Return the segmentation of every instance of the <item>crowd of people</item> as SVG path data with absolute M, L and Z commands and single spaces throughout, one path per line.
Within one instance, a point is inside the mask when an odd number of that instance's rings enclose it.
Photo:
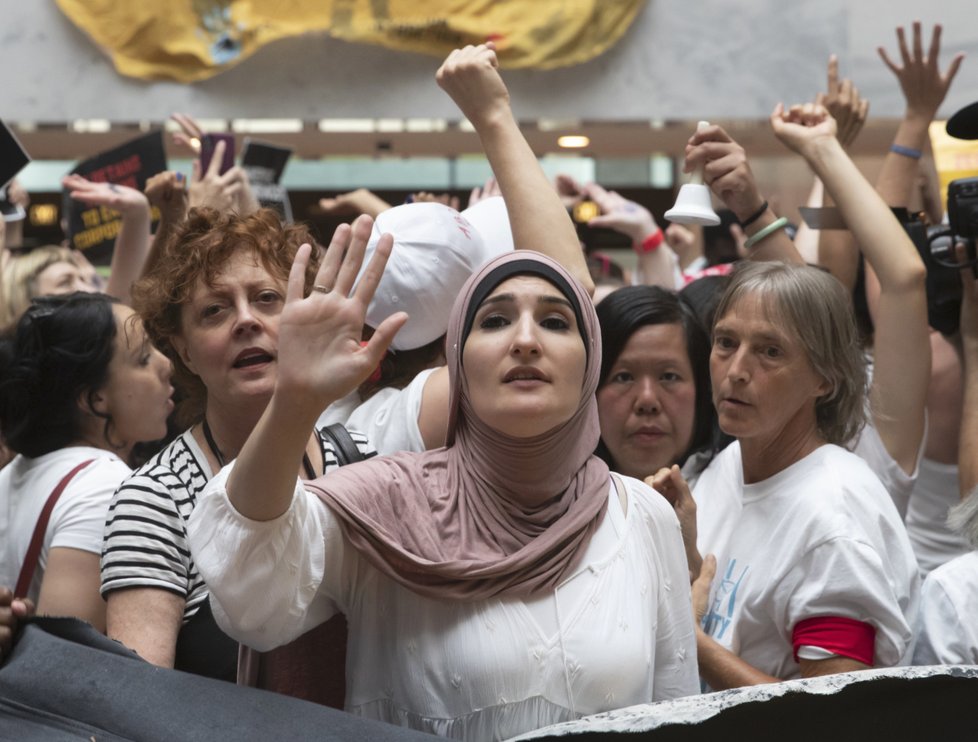
M 928 326 L 928 265 L 892 208 L 916 206 L 929 128 L 962 61 L 959 54 L 941 69 L 939 25 L 925 51 L 923 28 L 914 23 L 911 40 L 898 28 L 899 65 L 880 49 L 906 100 L 906 112 L 875 185 L 865 179 L 846 151 L 866 120 L 868 104 L 830 60 L 827 89 L 812 102 L 774 108 L 772 133 L 813 172 L 813 204 L 835 204 L 846 229 L 793 229 L 757 186 L 746 151 L 719 125 L 695 131 L 685 149 L 685 169 L 697 171 L 728 214 L 721 234 L 675 223 L 662 230 L 649 210 L 600 185 L 548 180 L 516 123 L 492 43 L 456 50 L 441 65 L 436 80 L 478 132 L 494 177 L 464 211 L 428 193 L 394 208 L 363 189 L 322 202 L 362 213 L 321 246 L 307 227 L 258 206 L 240 169 L 219 173 L 220 152 L 190 179 L 164 172 L 139 190 L 66 176 L 71 198 L 118 210 L 123 220 L 107 282 L 95 275 L 82 253 L 53 245 L 14 255 L 9 230 L 0 273 L 0 504 L 0 663 L 9 654 L 19 627 L 34 614 L 81 618 L 153 664 L 340 705 L 351 713 L 454 738 L 498 739 L 606 710 L 740 686 L 904 664 L 978 664 L 978 638 L 969 617 L 978 606 L 978 304 L 973 267 L 964 263 L 959 330 L 946 335 Z M 633 243 L 639 266 L 632 276 L 582 248 L 567 208 L 585 197 L 600 207 L 592 225 L 617 230 Z M 287 677 L 312 655 L 318 671 L 301 683 Z M 191 118 L 180 116 L 184 144 L 201 133 Z M 150 234 L 150 206 L 160 207 L 162 223 Z

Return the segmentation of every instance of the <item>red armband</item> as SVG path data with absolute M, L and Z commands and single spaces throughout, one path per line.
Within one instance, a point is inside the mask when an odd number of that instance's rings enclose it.
M 659 248 L 664 240 L 664 233 L 662 229 L 657 227 L 655 231 L 650 234 L 640 243 L 633 245 L 635 252 L 642 254 L 652 252 Z
M 868 623 L 849 618 L 826 616 L 806 619 L 797 623 L 792 632 L 794 659 L 798 662 L 798 651 L 801 646 L 812 646 L 820 648 L 837 655 L 849 658 L 870 666 L 874 665 L 875 627 Z

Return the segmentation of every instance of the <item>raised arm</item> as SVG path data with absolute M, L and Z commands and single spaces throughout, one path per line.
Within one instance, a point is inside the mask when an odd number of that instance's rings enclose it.
M 592 293 L 594 288 L 575 229 L 563 204 L 539 164 L 535 155 L 520 130 L 510 105 L 509 93 L 499 74 L 494 44 L 466 47 L 452 52 L 437 72 L 436 81 L 449 95 L 476 130 L 506 203 L 516 248 L 534 250 L 545 254 L 561 263 Z
M 782 142 L 805 158 L 836 203 L 849 229 L 869 263 L 875 267 L 880 280 L 881 290 L 874 342 L 874 371 L 871 394 L 873 401 L 873 419 L 880 436 L 891 457 L 908 473 L 913 472 L 924 431 L 924 409 L 930 370 L 929 336 L 925 287 L 926 271 L 914 245 L 887 205 L 850 159 L 835 136 L 835 122 L 823 107 L 816 105 L 795 106 L 786 112 L 780 103 L 770 119 L 775 133 Z
M 928 130 L 965 55 L 959 53 L 952 60 L 944 74 L 938 67 L 942 27 L 938 24 L 934 26 L 928 53 L 924 55 L 921 24 L 914 22 L 912 50 L 908 49 L 903 26 L 896 28 L 902 65 L 894 64 L 882 46 L 878 48 L 879 55 L 898 80 L 906 103 L 905 111 L 892 145 L 886 155 L 876 184 L 877 190 L 890 207 L 909 207 L 914 191 L 918 186 L 919 163 L 923 155 L 929 148 Z M 875 266 L 867 266 L 866 279 L 866 298 L 874 324 L 877 318 L 882 276 L 877 275 Z
M 303 453 L 320 412 L 363 382 L 377 366 L 393 337 L 408 317 L 403 312 L 390 316 L 377 327 L 369 342 L 362 347 L 360 342 L 365 313 L 388 260 L 393 240 L 388 234 L 381 238 L 370 264 L 351 295 L 374 221 L 363 215 L 351 226 L 341 225 L 336 231 L 318 271 L 313 289 L 306 297 L 304 279 L 312 248 L 304 244 L 298 251 L 290 274 L 286 302 L 280 321 L 276 386 L 269 404 L 239 454 L 227 484 L 228 497 L 236 509 L 247 518 L 261 521 L 272 520 L 288 510 Z
M 597 204 L 601 213 L 589 221 L 589 226 L 609 228 L 628 237 L 638 257 L 638 267 L 642 283 L 661 286 L 671 291 L 681 287 L 681 275 L 678 265 L 678 258 L 666 241 L 664 233 L 647 208 L 633 201 L 626 199 L 614 191 L 609 191 L 594 182 L 584 187 L 584 194 Z
M 70 197 L 91 206 L 104 206 L 118 211 L 122 218 L 113 253 L 106 293 L 117 298 L 125 304 L 132 303 L 130 294 L 132 283 L 140 277 L 149 251 L 151 214 L 149 203 L 145 195 L 135 189 L 111 183 L 94 183 L 79 175 L 67 175 L 62 180 L 63 185 L 70 189 Z
M 686 146 L 684 172 L 691 172 L 699 167 L 703 167 L 704 181 L 734 214 L 744 227 L 748 240 L 775 223 L 778 218 L 758 189 L 744 149 L 736 142 L 721 127 L 714 125 L 697 132 L 690 138 Z M 756 260 L 777 260 L 797 264 L 805 263 L 783 229 L 776 229 L 757 241 L 750 251 L 749 258 Z
M 902 66 L 893 62 L 883 47 L 877 48 L 881 59 L 897 78 L 906 102 L 905 112 L 890 150 L 885 157 L 876 188 L 889 206 L 908 206 L 915 186 L 919 160 L 923 154 L 928 137 L 928 129 L 943 101 L 964 57 L 962 53 L 956 54 L 943 74 L 939 67 L 940 43 L 942 27 L 939 23 L 934 26 L 928 51 L 924 54 L 921 23 L 914 21 L 912 48 L 908 48 L 904 28 L 898 26 L 896 30 Z
M 159 209 L 160 219 L 143 271 L 144 275 L 152 271 L 166 243 L 178 225 L 184 221 L 187 211 L 187 195 L 183 173 L 165 171 L 150 178 L 146 184 L 145 193 L 151 205 Z
M 870 103 L 860 96 L 857 88 L 850 79 L 839 77 L 837 56 L 831 55 L 828 65 L 826 90 L 816 96 L 816 103 L 823 105 L 836 121 L 837 128 L 836 137 L 847 151 L 865 123 Z M 827 269 L 851 292 L 856 285 L 860 260 L 859 247 L 849 230 L 819 230 L 817 241 L 817 258 L 815 262 Z M 817 206 L 832 206 L 834 202 L 821 186 L 822 200 Z M 816 178 L 816 183 L 822 183 Z

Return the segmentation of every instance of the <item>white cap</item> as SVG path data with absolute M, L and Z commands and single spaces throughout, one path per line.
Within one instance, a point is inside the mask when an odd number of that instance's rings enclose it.
M 399 311 L 408 312 L 409 320 L 399 331 L 390 346 L 396 351 L 420 348 L 446 334 L 449 315 L 455 299 L 463 284 L 483 261 L 485 247 L 478 231 L 456 210 L 442 204 L 426 202 L 406 204 L 383 212 L 376 219 L 364 259 L 364 266 L 368 265 L 381 235 L 389 233 L 394 237 L 394 248 L 376 292 L 366 314 L 366 324 L 376 327 L 387 317 Z
M 480 201 L 473 206 L 461 212 L 462 216 L 472 224 L 482 237 L 482 243 L 485 249 L 475 265 L 476 270 L 489 260 L 499 255 L 514 249 L 514 242 L 507 210 L 502 196 L 493 196 Z

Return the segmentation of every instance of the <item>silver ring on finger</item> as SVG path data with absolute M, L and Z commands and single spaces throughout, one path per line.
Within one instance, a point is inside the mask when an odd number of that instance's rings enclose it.
M 312 290 L 325 294 L 331 293 L 332 289 L 322 285 L 317 284 L 312 287 Z

